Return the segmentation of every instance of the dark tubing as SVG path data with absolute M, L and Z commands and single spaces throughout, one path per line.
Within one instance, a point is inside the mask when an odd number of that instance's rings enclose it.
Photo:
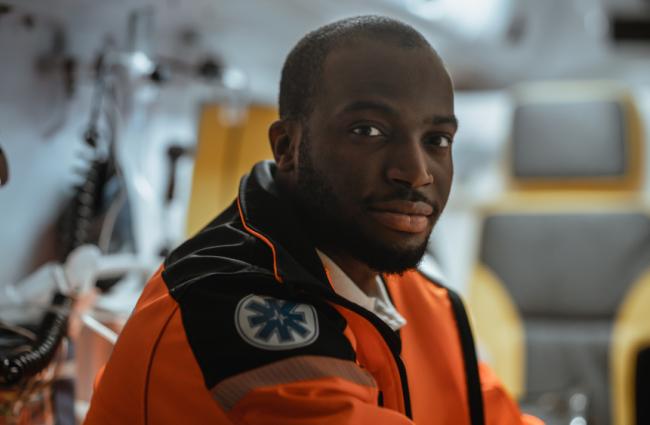
M 24 379 L 31 377 L 45 369 L 51 362 L 61 342 L 67 331 L 67 326 L 72 299 L 61 294 L 56 294 L 52 303 L 53 310 L 45 314 L 40 328 L 38 340 L 32 350 L 2 358 L 0 358 L 0 385 L 9 386 L 17 383 Z

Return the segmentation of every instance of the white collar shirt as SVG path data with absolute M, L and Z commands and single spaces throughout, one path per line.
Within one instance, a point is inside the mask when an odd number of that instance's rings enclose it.
M 388 294 L 384 282 L 378 274 L 375 287 L 370 288 L 370 294 L 364 293 L 338 265 L 324 253 L 317 249 L 316 251 L 328 273 L 334 290 L 340 296 L 356 304 L 373 313 L 388 325 L 392 329 L 396 331 L 403 327 L 406 323 L 406 319 L 399 313 L 392 303 Z

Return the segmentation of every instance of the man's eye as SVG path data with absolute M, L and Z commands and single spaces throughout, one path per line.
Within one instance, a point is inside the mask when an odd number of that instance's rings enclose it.
M 371 137 L 376 137 L 381 136 L 383 135 L 382 131 L 377 128 L 377 127 L 369 125 L 363 125 L 355 127 L 351 130 L 354 134 L 362 136 Z
M 450 137 L 445 135 L 434 135 L 426 139 L 426 144 L 429 145 L 442 148 L 446 148 L 450 147 L 452 142 Z

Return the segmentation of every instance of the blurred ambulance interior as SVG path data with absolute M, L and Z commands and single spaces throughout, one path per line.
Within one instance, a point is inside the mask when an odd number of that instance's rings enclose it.
M 433 234 L 423 268 L 466 296 L 481 357 L 489 362 L 525 411 L 538 415 L 550 425 L 650 425 L 650 188 L 648 181 L 650 118 L 650 0 L 284 0 L 278 1 L 168 0 L 164 1 L 0 0 L 0 359 L 0 424 L 75 423 L 85 416 L 95 376 L 104 363 L 148 276 L 156 270 L 164 255 L 233 201 L 239 178 L 258 160 L 271 158 L 266 128 L 277 117 L 276 101 L 280 68 L 289 49 L 305 32 L 338 18 L 375 13 L 403 20 L 422 32 L 443 57 L 454 81 L 460 129 L 454 142 L 455 179 L 450 201 Z

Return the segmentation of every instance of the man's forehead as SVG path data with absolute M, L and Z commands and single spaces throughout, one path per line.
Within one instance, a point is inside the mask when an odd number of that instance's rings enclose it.
M 347 38 L 343 41 L 339 41 L 331 46 L 324 61 L 324 67 L 336 63 L 339 58 L 344 57 L 348 59 L 355 56 L 367 58 L 371 57 L 380 58 L 401 57 L 406 54 L 414 57 L 418 57 L 423 60 L 427 60 L 434 64 L 444 68 L 442 61 L 435 50 L 428 45 L 403 45 L 398 39 L 392 38 L 372 38 L 366 35 Z
M 332 49 L 325 60 L 322 72 L 322 83 L 336 86 L 345 83 L 351 83 L 355 85 L 366 83 L 374 83 L 380 86 L 392 82 L 399 82 L 414 77 L 421 81 L 431 80 L 446 84 L 450 79 L 441 60 L 432 49 L 425 47 L 403 47 L 393 44 L 385 44 L 377 40 L 360 39 Z
M 412 47 L 406 48 L 395 45 L 385 44 L 372 40 L 361 40 L 354 43 L 332 50 L 325 62 L 320 88 L 315 103 L 337 110 L 350 103 L 370 99 L 398 100 L 402 99 L 425 105 L 435 105 L 440 113 L 447 115 L 453 114 L 453 91 L 450 78 L 441 61 L 434 51 L 428 48 Z

